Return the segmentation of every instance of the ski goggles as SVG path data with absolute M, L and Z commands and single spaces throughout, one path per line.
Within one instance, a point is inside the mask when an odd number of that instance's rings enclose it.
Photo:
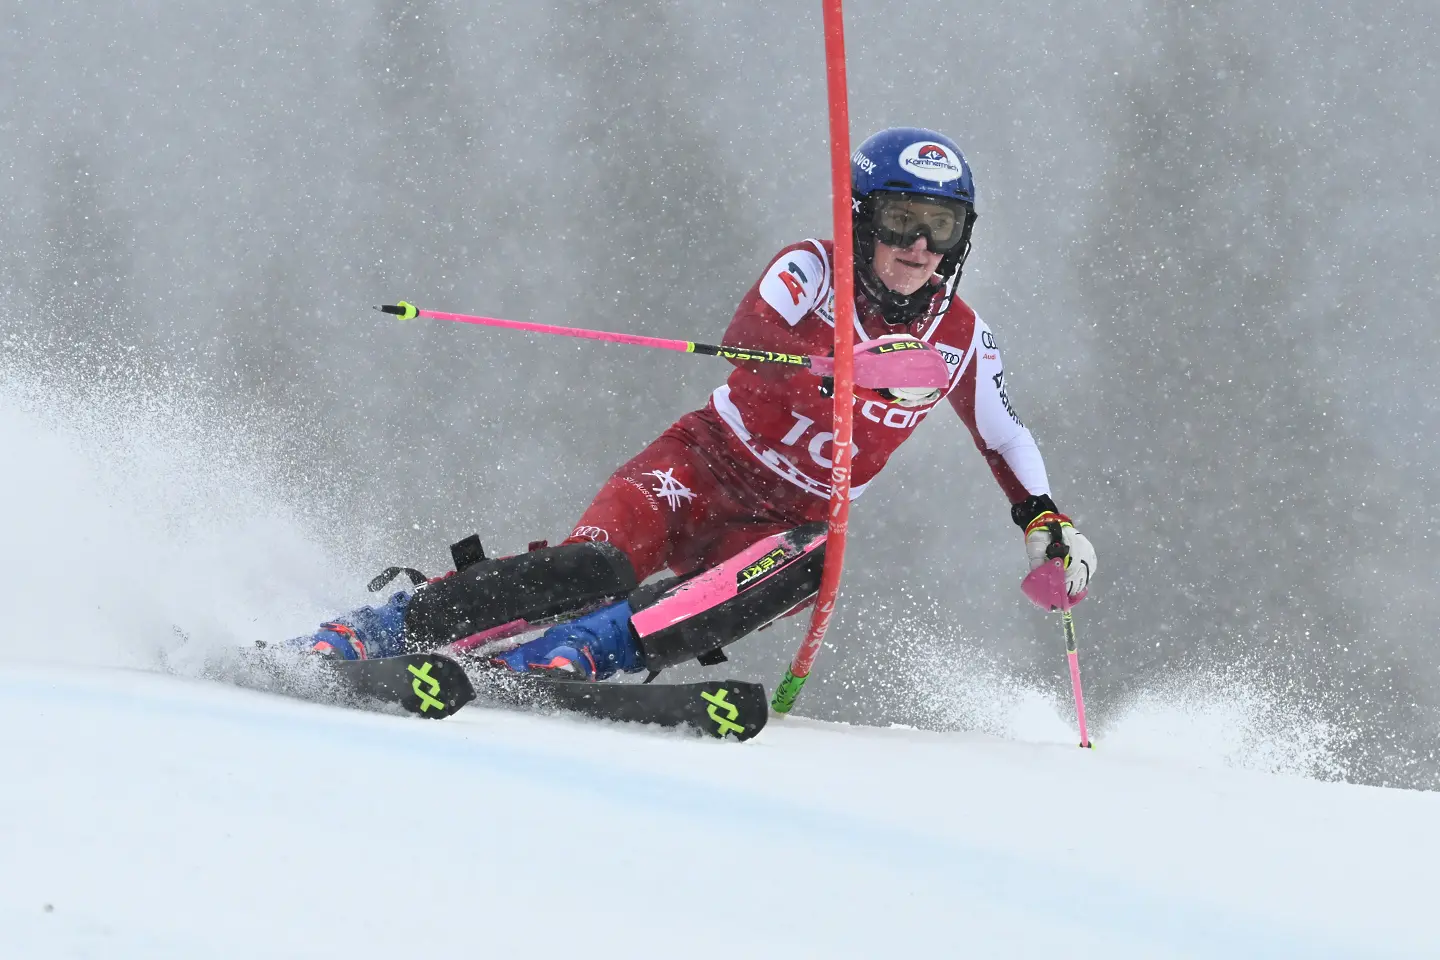
M 964 238 L 966 224 L 971 211 L 970 206 L 960 201 L 896 193 L 878 195 L 872 202 L 872 224 L 876 239 L 887 245 L 904 248 L 911 247 L 920 236 L 926 237 L 930 252 L 946 253 L 955 248 Z

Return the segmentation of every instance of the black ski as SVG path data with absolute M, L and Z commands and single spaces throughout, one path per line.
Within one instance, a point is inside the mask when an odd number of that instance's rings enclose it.
M 453 659 L 439 654 L 407 654 L 393 657 L 362 660 L 325 660 L 323 665 L 343 687 L 344 699 L 368 699 L 397 705 L 409 712 L 425 718 L 440 719 L 450 716 L 475 698 L 475 690 L 463 667 Z
M 681 684 L 644 684 L 574 681 L 524 675 L 486 673 L 480 675 L 482 697 L 489 696 L 501 703 L 522 708 L 576 713 L 601 719 L 650 724 L 671 728 L 686 727 L 720 738 L 731 737 L 741 742 L 753 738 L 763 729 L 769 717 L 769 703 L 762 684 L 732 680 L 718 680 Z
M 679 684 L 621 684 L 563 680 L 483 668 L 476 675 L 481 699 L 497 704 L 531 710 L 569 712 L 602 719 L 649 724 L 673 728 L 688 727 L 702 733 L 744 741 L 756 736 L 767 723 L 769 706 L 762 684 L 732 680 Z M 443 719 L 477 698 L 476 687 L 460 663 L 444 655 L 433 653 L 354 661 L 323 661 L 325 669 L 344 687 L 345 699 L 366 699 L 395 704 L 422 717 Z

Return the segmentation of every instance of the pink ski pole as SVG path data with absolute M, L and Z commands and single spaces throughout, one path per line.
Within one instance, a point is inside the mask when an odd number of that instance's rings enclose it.
M 734 361 L 784 364 L 808 369 L 818 376 L 827 377 L 835 375 L 834 357 L 780 353 L 763 350 L 602 331 L 580 328 L 426 310 L 402 301 L 397 304 L 376 306 L 381 312 L 405 319 L 424 318 L 518 330 L 529 332 L 642 346 L 685 353 L 722 357 Z M 942 355 L 932 345 L 916 340 L 900 341 L 872 341 L 856 346 L 854 382 L 861 386 L 876 388 L 898 387 L 943 388 L 949 382 L 949 370 Z
M 1080 747 L 1094 748 L 1088 736 L 1084 702 L 1078 662 L 1078 650 L 1072 608 L 1084 595 L 1071 599 L 1067 591 L 1064 563 L 1068 550 L 1060 538 L 1059 523 L 1052 525 L 1052 542 L 1047 551 L 1047 560 L 1028 575 L 1022 583 L 1022 589 L 1030 600 L 1044 609 L 1061 611 L 1066 651 L 1071 677 L 1080 737 Z
M 1073 615 L 1068 607 L 1061 610 L 1068 660 L 1076 709 L 1080 739 L 1080 746 L 1084 748 L 1094 748 L 1088 736 L 1084 701 L 1078 662 L 1078 653 Z

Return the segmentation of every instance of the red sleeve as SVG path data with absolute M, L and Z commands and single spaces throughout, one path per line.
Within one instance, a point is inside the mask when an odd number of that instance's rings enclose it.
M 782 353 L 809 355 L 817 352 L 814 344 L 795 333 L 774 308 L 763 300 L 756 284 L 747 293 L 740 303 L 722 340 L 723 346 L 759 349 Z M 774 363 L 745 363 L 731 360 L 735 365 L 769 380 L 779 380 L 794 373 L 796 368 Z
M 810 243 L 799 243 L 785 248 L 774 257 L 742 299 L 722 340 L 724 346 L 751 348 L 791 354 L 827 354 L 833 344 L 833 329 L 806 307 L 824 297 L 829 288 L 828 263 L 818 258 L 816 249 Z M 779 380 L 794 373 L 794 369 L 776 364 L 731 362 L 767 380 Z M 788 319 L 764 296 L 767 289 L 792 314 Z
M 1013 504 L 1029 499 L 1032 495 L 1021 482 L 1001 454 L 989 448 L 978 430 L 975 412 L 976 380 L 977 363 L 971 361 L 956 387 L 949 393 L 949 401 L 971 434 L 977 448 L 985 458 L 991 471 L 1009 502 Z

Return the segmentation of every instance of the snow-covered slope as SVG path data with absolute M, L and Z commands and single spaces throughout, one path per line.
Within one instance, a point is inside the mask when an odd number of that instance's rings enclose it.
M 1440 796 L 1160 763 L 1054 743 L 781 721 L 745 746 L 617 725 L 474 709 L 436 723 L 313 705 L 213 684 L 118 669 L 61 669 L 30 663 L 0 666 L 0 955 L 7 957 L 750 957 L 1436 957 L 1440 942 L 1429 916 L 1440 855 Z
M 184 672 L 213 652 L 293 634 L 345 606 L 363 573 L 335 560 L 334 540 L 322 546 L 257 466 L 264 455 L 225 417 L 163 395 L 63 406 L 48 385 L 8 380 L 0 394 L 0 437 L 12 467 L 0 473 L 0 501 L 8 505 L 0 572 L 6 591 L 0 626 L 0 960 L 15 958 L 626 957 L 1307 958 L 1440 957 L 1440 937 L 1428 918 L 1440 857 L 1440 797 L 1226 769 L 1227 764 L 1325 773 L 1332 728 L 1230 675 L 1150 692 L 1098 734 L 1098 751 L 1076 749 L 1063 707 L 968 656 L 935 657 L 934 691 L 915 688 L 945 726 L 1003 732 L 1004 738 L 779 721 L 743 746 L 598 723 L 470 708 L 440 723 L 313 705 L 153 671 L 162 656 Z M 176 628 L 192 641 L 175 650 Z

